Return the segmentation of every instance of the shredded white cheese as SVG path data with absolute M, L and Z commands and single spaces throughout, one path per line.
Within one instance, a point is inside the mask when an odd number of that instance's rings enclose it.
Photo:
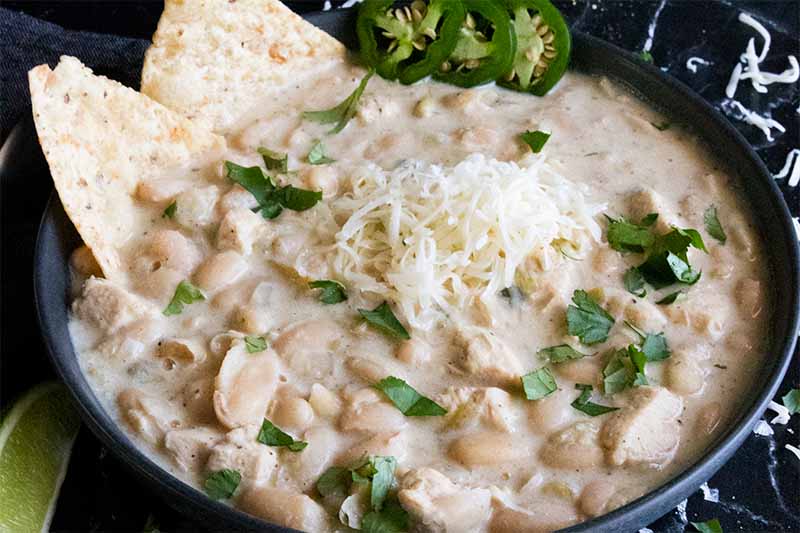
M 687 69 L 694 73 L 697 73 L 698 67 L 700 65 L 707 66 L 713 64 L 713 63 L 709 61 L 699 57 L 694 56 L 687 59 L 686 66 Z
M 710 488 L 707 482 L 700 485 L 700 490 L 702 491 L 704 500 L 715 503 L 719 503 L 719 489 L 714 488 Z
M 734 115 L 734 117 L 744 121 L 760 129 L 764 134 L 768 141 L 773 141 L 772 129 L 775 129 L 782 133 L 786 131 L 785 127 L 780 123 L 770 117 L 762 116 L 755 112 L 747 108 L 737 100 L 727 100 L 722 103 L 722 109 Z
M 793 83 L 800 79 L 800 66 L 795 55 L 788 55 L 790 67 L 781 73 L 762 72 L 759 65 L 765 60 L 771 46 L 771 36 L 766 28 L 751 16 L 745 13 L 740 13 L 739 21 L 755 29 L 761 36 L 764 42 L 761 52 L 756 53 L 755 46 L 755 38 L 750 38 L 745 51 L 740 57 L 740 61 L 733 69 L 730 80 L 726 88 L 726 95 L 730 98 L 734 97 L 740 80 L 749 79 L 754 89 L 760 93 L 767 93 L 766 85 L 774 83 Z
M 791 452 L 799 459 L 800 459 L 800 449 L 792 445 L 787 443 L 786 445 L 785 443 L 785 448 Z
M 789 421 L 791 416 L 788 409 L 785 406 L 774 401 L 770 401 L 767 408 L 773 411 L 777 414 L 770 422 L 772 424 L 777 424 L 786 425 Z
M 687 510 L 688 500 L 686 499 L 677 504 L 676 511 L 678 514 L 679 518 L 684 524 L 688 522 L 687 513 L 686 508 Z
M 351 287 L 389 299 L 397 305 L 412 327 L 427 330 L 449 314 L 456 314 L 474 298 L 483 299 L 515 284 L 518 269 L 525 272 L 532 263 L 544 270 L 551 268 L 562 258 L 553 246 L 567 241 L 577 252 L 601 238 L 601 229 L 594 217 L 604 210 L 605 205 L 590 203 L 586 198 L 587 188 L 564 178 L 542 154 L 529 156 L 519 163 L 499 161 L 475 153 L 452 168 L 415 161 L 406 162 L 390 172 L 373 165 L 351 179 L 351 192 L 330 203 L 333 219 L 344 222 L 335 237 L 333 268 L 337 276 Z
M 758 435 L 765 436 L 772 436 L 774 433 L 774 431 L 768 423 L 764 420 L 760 420 L 753 428 L 753 432 Z
M 783 167 L 778 174 L 773 175 L 776 179 L 785 178 L 788 174 L 789 178 L 786 184 L 790 187 L 796 187 L 800 181 L 800 148 L 795 148 L 788 153 Z

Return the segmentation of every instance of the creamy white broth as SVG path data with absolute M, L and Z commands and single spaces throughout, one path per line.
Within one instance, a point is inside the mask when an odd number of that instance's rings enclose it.
M 83 369 L 104 405 L 141 446 L 168 471 L 200 488 L 211 470 L 240 469 L 243 478 L 232 504 L 266 519 L 305 530 L 343 530 L 336 501 L 319 497 L 313 484 L 329 466 L 351 466 L 365 455 L 392 455 L 398 459 L 399 499 L 420 531 L 531 531 L 555 529 L 603 514 L 657 487 L 695 460 L 734 416 L 762 361 L 769 314 L 767 275 L 757 233 L 731 177 L 710 158 L 694 135 L 676 124 L 661 132 L 662 116 L 608 80 L 568 73 L 554 92 L 543 99 L 491 87 L 468 91 L 432 82 L 406 87 L 373 77 L 364 93 L 357 116 L 337 135 L 325 136 L 331 126 L 301 120 L 301 111 L 331 107 L 347 96 L 364 73 L 358 68 L 344 68 L 323 74 L 315 83 L 267 97 L 229 140 L 227 159 L 242 165 L 259 165 L 258 146 L 289 153 L 290 183 L 324 192 L 323 202 L 302 214 L 287 210 L 270 222 L 248 211 L 256 205 L 252 195 L 226 178 L 221 163 L 168 173 L 154 185 L 138 189 L 142 214 L 123 253 L 129 276 L 124 288 L 89 279 L 76 303 L 70 329 Z M 615 252 L 604 242 L 587 245 L 573 258 L 550 253 L 548 269 L 534 268 L 530 293 L 509 299 L 498 296 L 426 331 L 409 327 L 412 341 L 398 341 L 372 328 L 359 318 L 357 308 L 375 308 L 383 299 L 349 285 L 347 302 L 324 306 L 293 269 L 299 256 L 311 278 L 336 278 L 328 263 L 307 254 L 333 231 L 323 206 L 348 192 L 348 179 L 371 162 L 389 170 L 408 159 L 453 166 L 476 152 L 505 161 L 523 160 L 530 149 L 518 139 L 520 132 L 537 129 L 553 133 L 543 152 L 565 178 L 587 187 L 586 196 L 611 216 L 626 215 L 635 220 L 656 211 L 663 231 L 671 225 L 701 230 L 709 253 L 690 251 L 691 264 L 704 273 L 679 301 L 666 307 L 653 303 L 673 287 L 641 299 L 625 291 L 621 274 L 642 256 Z M 601 375 L 610 351 L 638 341 L 624 319 L 649 332 L 664 332 L 672 350 L 670 359 L 646 365 L 650 385 L 603 397 Z M 564 313 L 575 289 L 586 289 L 617 319 L 607 343 L 584 347 L 566 333 Z M 593 356 L 550 366 L 559 389 L 542 400 L 525 400 L 518 377 L 544 365 L 536 351 L 565 342 Z M 406 417 L 370 385 L 389 375 L 400 377 L 450 411 L 445 417 Z M 300 452 L 258 444 L 254 438 L 264 416 L 309 447 Z M 179 316 L 162 316 L 178 283 L 186 278 L 203 289 L 207 300 L 186 305 Z M 575 383 L 594 384 L 593 401 L 622 409 L 592 418 L 569 405 L 579 395 Z M 723 247 L 703 230 L 703 211 L 714 203 L 729 239 Z M 463 362 L 470 350 L 486 353 L 501 371 L 472 371 Z M 95 272 L 84 249 L 73 257 L 77 294 L 87 275 Z M 318 138 L 335 163 L 311 167 L 305 157 Z M 244 335 L 264 336 L 271 347 L 263 353 L 245 353 Z M 481 345 L 470 332 L 473 326 L 491 332 L 495 346 Z M 173 199 L 178 205 L 174 220 L 161 215 Z M 653 449 L 653 434 L 667 442 Z

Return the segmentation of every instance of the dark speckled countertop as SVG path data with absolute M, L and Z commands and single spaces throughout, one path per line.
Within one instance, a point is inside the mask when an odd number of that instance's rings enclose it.
M 774 141 L 768 141 L 762 132 L 730 112 L 724 93 L 732 68 L 755 31 L 737 20 L 740 11 L 749 12 L 772 32 L 772 46 L 762 69 L 779 73 L 788 67 L 787 54 L 800 55 L 800 3 L 796 0 L 713 1 L 709 0 L 570 0 L 557 2 L 576 29 L 598 36 L 631 51 L 650 51 L 656 65 L 694 89 L 714 105 L 723 110 L 757 150 L 773 173 L 781 171 L 789 151 L 800 147 L 800 84 L 773 84 L 766 95 L 755 92 L 749 82 L 743 80 L 735 97 L 746 106 L 785 125 L 785 133 L 774 131 Z M 134 86 L 146 42 L 72 33 L 19 15 L 24 13 L 71 30 L 88 31 L 148 40 L 155 27 L 162 8 L 159 2 L 27 2 L 5 1 L 0 12 L 0 47 L 3 51 L 0 118 L 3 139 L 19 119 L 30 112 L 23 74 L 38 62 L 51 61 L 84 38 L 101 44 L 83 55 L 71 50 L 94 69 Z M 692 531 L 687 522 L 719 518 L 726 532 L 800 531 L 800 461 L 784 445 L 800 446 L 800 415 L 786 425 L 771 425 L 774 436 L 752 435 L 728 464 L 677 509 L 647 527 L 656 532 Z M 0 354 L 0 405 L 4 406 L 24 389 L 53 375 L 45 356 L 34 317 L 30 271 L 36 226 L 53 184 L 22 182 L 11 168 L 2 175 L 2 347 Z M 54 530 L 141 531 L 148 519 L 155 518 L 163 531 L 202 530 L 201 526 L 177 514 L 133 479 L 85 428 L 78 438 L 53 524 Z M 784 178 L 777 180 L 795 217 L 800 213 L 800 186 L 790 187 Z M 796 355 L 779 395 L 800 384 L 800 364 Z M 300 12 L 318 9 L 323 2 L 287 2 Z M 699 64 L 695 72 L 686 67 L 688 58 L 699 57 L 709 64 Z M 775 413 L 768 412 L 764 418 L 771 420 Z

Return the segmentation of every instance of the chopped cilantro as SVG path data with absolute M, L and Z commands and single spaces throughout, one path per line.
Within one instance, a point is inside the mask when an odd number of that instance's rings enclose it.
M 591 385 L 585 384 L 576 384 L 574 388 L 581 390 L 581 394 L 571 404 L 572 407 L 592 417 L 597 416 L 620 409 L 616 407 L 605 406 L 594 403 L 590 401 L 593 388 Z
M 525 395 L 528 400 L 537 400 L 545 397 L 557 390 L 557 386 L 554 378 L 550 370 L 544 367 L 520 377 Z
M 782 397 L 783 404 L 788 410 L 790 414 L 794 414 L 800 412 L 800 389 L 791 389 L 787 394 Z
M 204 294 L 196 287 L 186 280 L 182 280 L 178 285 L 171 300 L 167 306 L 163 311 L 164 316 L 168 316 L 180 314 L 183 310 L 184 305 L 188 305 L 198 301 L 206 300 Z
M 655 219 L 648 219 L 653 215 L 648 215 L 643 222 L 650 222 L 647 224 L 636 224 L 628 221 L 623 217 L 616 219 L 607 216 L 608 223 L 607 234 L 607 240 L 611 248 L 621 252 L 629 252 L 642 253 L 654 244 L 655 238 L 649 227 Z
M 641 50 L 643 51 L 639 52 L 638 57 L 643 61 L 647 63 L 653 64 L 654 63 L 654 59 L 652 55 L 649 51 Z
M 391 498 L 387 499 L 383 507 L 380 511 L 371 511 L 364 516 L 361 523 L 361 531 L 364 533 L 400 533 L 408 531 L 409 527 L 409 516 L 396 499 Z
M 650 248 L 646 261 L 637 267 L 647 282 L 658 289 L 676 283 L 693 284 L 699 280 L 701 273 L 691 268 L 687 255 L 690 246 L 707 252 L 701 236 L 695 229 L 682 229 L 673 227 L 669 233 L 659 236 Z
M 334 466 L 327 469 L 316 482 L 316 488 L 320 495 L 324 497 L 331 495 L 338 495 L 341 497 L 345 497 L 349 491 L 350 486 L 352 482 L 352 475 L 350 469 L 347 468 Z
M 257 437 L 257 441 L 268 446 L 277 447 L 285 447 L 294 452 L 300 451 L 306 448 L 308 444 L 307 442 L 297 441 L 292 437 L 280 429 L 265 418 L 260 429 Z
M 723 529 L 718 519 L 715 518 L 710 520 L 702 522 L 691 522 L 691 525 L 700 533 L 723 533 Z
M 533 153 L 540 153 L 552 134 L 537 130 L 535 131 L 526 131 L 520 135 L 521 139 L 530 147 Z
M 209 497 L 215 500 L 228 499 L 234 494 L 241 480 L 241 475 L 238 471 L 231 469 L 224 469 L 211 473 L 206 479 L 204 485 L 205 491 Z
M 635 267 L 632 267 L 627 270 L 623 276 L 623 283 L 627 291 L 636 296 L 642 298 L 646 296 L 647 292 L 644 286 L 645 282 L 644 278 L 640 271 Z
M 384 302 L 373 310 L 358 309 L 359 314 L 369 323 L 375 327 L 395 337 L 406 340 L 411 338 L 408 332 L 396 317 L 390 308 L 387 302 Z
M 660 131 L 664 131 L 669 129 L 671 127 L 671 123 L 670 122 L 666 120 L 658 123 L 654 122 L 651 122 L 651 125 L 655 128 Z
M 249 353 L 254 353 L 261 352 L 267 349 L 267 342 L 264 337 L 254 336 L 245 336 L 244 338 L 246 350 Z
M 310 164 L 315 165 L 320 165 L 327 164 L 335 162 L 335 159 L 330 158 L 326 154 L 325 146 L 321 140 L 317 140 L 313 146 L 308 154 L 307 159 Z
M 726 243 L 727 237 L 718 217 L 717 207 L 715 205 L 711 205 L 704 211 L 704 220 L 705 228 L 708 234 L 719 242 L 724 245 Z
M 354 91 L 348 97 L 335 107 L 326 110 L 314 111 L 306 111 L 301 115 L 305 119 L 324 124 L 336 123 L 333 129 L 329 130 L 328 134 L 335 134 L 343 130 L 350 120 L 355 114 L 357 110 L 359 100 L 365 89 L 368 82 L 375 72 L 374 69 L 370 69 Z
M 421 395 L 403 380 L 393 376 L 388 376 L 376 384 L 375 388 L 383 392 L 402 413 L 406 416 L 441 416 L 446 414 L 448 411 L 430 399 Z
M 260 167 L 243 167 L 226 160 L 225 165 L 230 179 L 243 187 L 253 195 L 259 205 L 254 211 L 259 212 L 264 218 L 272 219 L 278 216 L 284 208 L 296 211 L 304 211 L 316 205 L 322 198 L 322 192 L 302 189 L 289 185 L 279 188 L 273 183 L 270 177 L 264 175 Z
M 551 363 L 561 363 L 570 360 L 580 359 L 588 355 L 578 351 L 566 344 L 562 344 L 541 349 L 537 353 L 538 356 L 545 358 Z
M 177 211 L 177 203 L 178 202 L 174 201 L 168 205 L 164 210 L 162 216 L 162 218 L 168 218 L 172 219 L 174 218 Z
M 256 151 L 261 155 L 267 170 L 275 171 L 281 174 L 286 174 L 288 171 L 288 154 L 276 152 L 259 146 Z
M 578 336 L 582 343 L 590 345 L 606 341 L 610 330 L 615 321 L 586 291 L 575 289 L 572 300 L 575 305 L 570 305 L 567 310 L 567 318 L 568 334 Z
M 312 289 L 321 289 L 319 300 L 326 304 L 335 304 L 340 303 L 348 299 L 344 285 L 334 280 L 317 280 L 309 283 L 309 287 Z

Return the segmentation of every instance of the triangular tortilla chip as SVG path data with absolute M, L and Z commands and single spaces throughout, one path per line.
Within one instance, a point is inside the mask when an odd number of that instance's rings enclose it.
M 230 133 L 269 92 L 294 84 L 346 59 L 346 49 L 340 42 L 301 18 L 277 0 L 167 0 L 150 48 L 146 54 L 142 75 L 142 92 L 187 117 L 207 124 L 220 134 Z
M 28 73 L 33 112 L 40 143 L 49 164 L 52 176 L 64 208 L 86 244 L 90 248 L 107 278 L 124 284 L 126 277 L 118 252 L 131 236 L 140 212 L 133 197 L 138 183 L 164 174 L 165 170 L 179 168 L 220 157 L 225 149 L 224 140 L 147 97 L 114 81 L 95 75 L 76 58 L 63 56 L 54 71 L 46 65 L 37 66 Z

